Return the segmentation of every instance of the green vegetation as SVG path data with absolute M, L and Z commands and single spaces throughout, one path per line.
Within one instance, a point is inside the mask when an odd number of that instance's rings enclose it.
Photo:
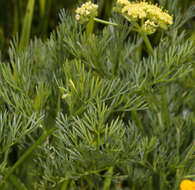
M 82 26 L 75 18 L 75 12 L 63 9 L 60 13 L 60 22 L 57 28 L 51 33 L 49 39 L 45 38 L 50 20 L 41 18 L 46 24 L 40 24 L 44 29 L 32 25 L 37 7 L 37 1 L 30 0 L 24 5 L 31 11 L 26 11 L 22 26 L 21 35 L 15 37 L 10 44 L 7 59 L 1 58 L 0 71 L 0 189 L 5 190 L 144 190 L 178 190 L 181 180 L 186 179 L 195 180 L 195 48 L 193 28 L 194 28 L 194 3 L 186 0 L 184 4 L 178 0 L 169 1 L 163 0 L 155 1 L 167 9 L 169 13 L 174 15 L 173 24 L 166 30 L 157 29 L 155 33 L 147 37 L 151 44 L 153 53 L 148 52 L 148 47 L 140 34 L 132 30 L 132 25 L 120 14 L 111 12 L 111 8 L 116 4 L 113 0 L 108 4 L 103 0 L 99 5 L 98 18 L 108 21 L 103 24 L 95 22 L 91 28 L 91 20 Z M 39 0 L 40 15 L 50 15 L 45 12 L 53 10 L 45 8 L 46 2 Z M 30 34 L 36 31 L 43 31 L 42 36 L 44 40 L 36 38 L 29 42 Z M 118 26 L 106 25 L 110 23 L 118 23 Z M 16 23 L 14 31 L 19 31 Z M 15 15 L 13 19 L 20 20 Z M 0 31 L 7 31 L 3 27 Z M 85 31 L 90 26 L 91 30 Z M 77 4 L 82 5 L 81 0 Z

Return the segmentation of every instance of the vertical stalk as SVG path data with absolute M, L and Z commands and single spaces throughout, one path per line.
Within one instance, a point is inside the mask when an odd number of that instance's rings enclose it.
M 93 33 L 94 29 L 94 19 L 92 19 L 94 18 L 90 19 L 86 27 L 86 32 L 87 36 L 88 36 Z
M 108 170 L 106 174 L 109 176 L 107 177 L 106 178 L 104 182 L 104 185 L 103 190 L 109 190 L 110 188 L 111 183 L 112 179 L 112 176 L 114 167 L 112 165 Z
M 98 129 L 97 134 L 98 132 L 97 137 L 97 149 L 100 150 L 100 140 L 101 142 L 100 137 L 100 131 Z
M 42 18 L 45 14 L 45 9 L 46 1 L 44 0 L 39 0 L 40 14 Z
M 69 181 L 67 176 L 64 182 L 61 187 L 61 190 L 67 190 L 68 185 Z
M 153 57 L 154 55 L 154 51 L 148 38 L 147 35 L 142 32 L 140 32 L 140 33 L 142 37 L 149 52 Z
M 22 29 L 21 38 L 20 36 L 19 50 L 21 50 L 26 46 L 27 46 L 28 43 L 30 38 L 31 28 L 33 15 L 35 0 L 28 0 L 28 2 L 25 15 Z
M 106 20 L 109 19 L 110 15 L 111 17 L 112 12 L 112 8 L 114 0 L 104 0 L 103 2 L 102 9 L 100 14 L 101 18 L 106 19 Z

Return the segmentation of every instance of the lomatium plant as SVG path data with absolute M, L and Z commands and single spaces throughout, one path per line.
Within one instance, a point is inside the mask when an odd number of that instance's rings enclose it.
M 28 47 L 19 48 L 19 41 L 16 37 L 10 44 L 8 60 L 4 61 L 0 59 L 0 190 L 194 190 L 195 170 L 195 87 L 195 45 L 186 33 L 183 28 L 191 26 L 194 9 L 185 13 L 175 7 L 179 6 L 180 0 L 168 1 L 159 0 L 169 10 L 170 14 L 159 6 L 144 1 L 136 2 L 124 0 L 108 1 L 102 5 L 103 0 L 96 5 L 89 1 L 77 9 L 71 12 L 62 11 L 60 15 L 61 23 L 46 42 L 36 38 L 32 40 Z M 113 3 L 114 8 L 112 14 L 103 15 L 104 5 L 109 8 L 107 2 Z M 174 12 L 174 21 L 172 15 Z

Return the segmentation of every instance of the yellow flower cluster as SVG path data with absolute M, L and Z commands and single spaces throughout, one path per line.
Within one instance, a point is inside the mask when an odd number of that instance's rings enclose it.
M 153 5 L 146 2 L 145 1 L 141 2 L 130 2 L 127 0 L 117 0 L 117 5 L 115 9 L 118 13 L 119 12 L 126 18 L 130 21 L 133 22 L 138 22 L 140 19 L 142 24 L 141 28 L 148 34 L 151 34 L 155 32 L 158 27 L 165 29 L 169 28 L 167 27 L 173 24 L 173 17 L 169 15 L 166 11 L 164 11 L 159 7 L 157 5 Z
M 183 180 L 180 185 L 180 189 L 183 190 L 195 190 L 195 182 L 190 180 Z
M 87 2 L 85 3 L 81 6 L 82 7 L 77 8 L 75 12 L 76 12 L 76 17 L 75 15 L 76 20 L 77 20 L 82 23 L 88 22 L 90 19 L 96 16 L 97 16 L 98 12 L 97 13 L 98 5 L 94 4 L 91 2 Z

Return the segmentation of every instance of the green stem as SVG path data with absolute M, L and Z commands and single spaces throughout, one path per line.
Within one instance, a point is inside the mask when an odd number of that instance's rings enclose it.
M 86 27 L 86 32 L 87 36 L 88 36 L 93 33 L 94 29 L 94 20 L 92 19 L 90 19 Z
M 134 27 L 134 31 L 137 31 L 142 37 L 149 52 L 153 57 L 154 55 L 154 51 L 152 46 L 149 40 L 147 35 L 143 32 L 140 26 L 137 22 L 132 22 L 126 17 L 125 18 L 129 20 L 127 21 L 130 21 Z
M 19 49 L 20 51 L 26 46 L 27 46 L 28 43 L 30 39 L 31 30 L 33 15 L 35 3 L 35 0 L 28 0 L 28 2 L 25 15 L 23 24 L 21 33 L 19 45 Z
M 153 57 L 154 55 L 154 51 L 148 38 L 147 35 L 142 32 L 140 32 L 140 33 L 142 37 L 149 52 Z
M 97 138 L 97 149 L 100 150 L 100 145 L 101 141 L 100 136 L 100 131 L 98 131 Z
M 103 24 L 115 26 L 119 26 L 118 25 L 117 23 L 114 23 L 107 21 L 97 18 L 93 18 L 94 20 L 95 21 Z
M 34 144 L 24 153 L 21 157 L 8 172 L 5 176 L 4 179 L 5 180 L 18 168 L 31 153 L 40 145 L 45 141 L 47 137 L 51 135 L 57 128 L 58 127 L 54 127 L 52 128 L 48 131 L 44 131 L 44 132 Z
M 107 177 L 106 178 L 104 182 L 104 186 L 103 190 L 109 190 L 110 188 L 110 187 L 112 180 L 113 171 L 114 167 L 112 165 L 108 170 L 106 174 L 109 176 Z
M 63 184 L 62 185 L 61 190 L 66 190 L 68 186 L 69 180 L 67 176 Z

